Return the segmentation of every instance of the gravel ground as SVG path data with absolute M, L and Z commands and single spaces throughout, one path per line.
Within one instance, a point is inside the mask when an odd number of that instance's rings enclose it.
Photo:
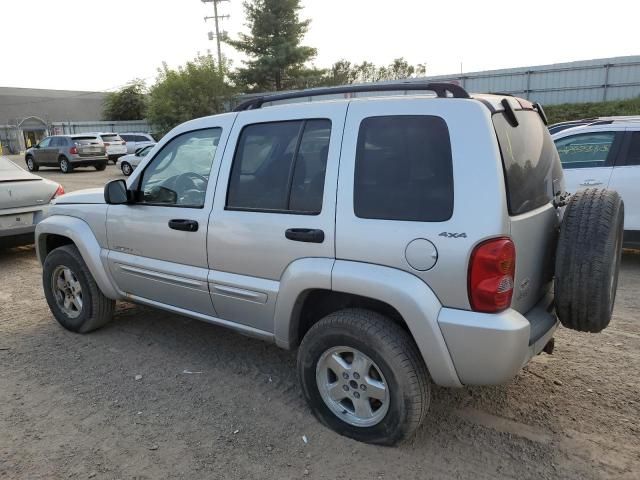
M 503 386 L 450 390 L 435 387 L 431 413 L 414 439 L 394 449 L 361 444 L 334 434 L 317 423 L 304 403 L 295 375 L 295 354 L 223 329 L 175 315 L 120 302 L 114 322 L 91 335 L 78 335 L 65 331 L 54 321 L 42 293 L 40 268 L 32 246 L 0 251 L 0 478 L 50 479 L 261 478 L 381 479 L 604 478 L 638 479 L 640 474 L 640 330 L 637 319 L 640 302 L 640 254 L 625 251 L 613 323 L 601 335 L 582 334 L 563 329 L 557 333 L 555 354 L 538 356 L 510 383 Z M 123 178 L 111 164 L 104 173 L 84 168 L 70 175 L 41 169 L 40 175 L 60 181 L 67 190 L 103 185 L 109 178 Z

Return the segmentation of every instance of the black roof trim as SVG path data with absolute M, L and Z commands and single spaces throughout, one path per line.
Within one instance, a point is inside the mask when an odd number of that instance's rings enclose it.
M 432 91 L 436 94 L 438 98 L 446 98 L 449 92 L 453 98 L 462 98 L 467 99 L 471 98 L 467 91 L 461 86 L 451 83 L 398 82 L 393 83 L 360 85 L 351 85 L 335 87 L 309 89 L 278 94 L 272 94 L 258 97 L 244 102 L 237 106 L 234 110 L 236 112 L 261 108 L 264 103 L 269 102 L 293 99 L 326 95 L 373 92 L 400 91 Z

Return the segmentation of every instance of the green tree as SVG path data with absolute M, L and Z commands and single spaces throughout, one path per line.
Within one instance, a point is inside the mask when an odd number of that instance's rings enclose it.
M 325 85 L 339 85 L 357 83 L 362 83 L 395 80 L 400 80 L 423 76 L 426 74 L 426 68 L 424 64 L 411 65 L 403 58 L 398 58 L 386 66 L 377 66 L 370 62 L 364 61 L 357 65 L 345 60 L 340 60 L 334 64 L 328 71 L 325 77 Z
M 299 13 L 301 7 L 300 0 L 248 0 L 243 3 L 248 21 L 249 34 L 240 34 L 237 40 L 226 39 L 229 44 L 249 57 L 244 63 L 244 68 L 240 68 L 234 73 L 233 77 L 237 85 L 242 85 L 244 90 L 253 91 L 263 91 L 299 88 L 316 84 L 325 72 L 304 65 L 316 55 L 316 49 L 301 44 L 310 24 L 310 20 L 300 20 Z
M 191 119 L 224 112 L 234 91 L 226 80 L 227 70 L 226 64 L 221 70 L 211 55 L 201 55 L 177 69 L 169 69 L 165 63 L 160 70 L 156 83 L 150 88 L 148 98 L 148 119 L 154 127 L 165 133 L 176 125 Z
M 131 82 L 117 92 L 109 93 L 106 97 L 103 103 L 103 120 L 121 121 L 124 120 L 138 120 L 146 118 L 145 82 L 141 80 L 137 79 Z

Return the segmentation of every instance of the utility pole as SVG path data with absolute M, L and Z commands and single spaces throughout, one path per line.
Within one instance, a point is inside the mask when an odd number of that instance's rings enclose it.
M 215 34 L 210 31 L 208 35 L 210 40 L 215 36 L 217 47 L 218 64 L 220 72 L 222 72 L 223 65 L 222 64 L 221 41 L 221 36 L 219 24 L 219 20 L 228 19 L 230 15 L 218 15 L 218 3 L 225 1 L 231 1 L 229 0 L 200 0 L 204 3 L 213 3 L 214 9 L 214 16 L 205 16 L 204 18 L 205 22 L 210 19 L 214 19 L 215 29 Z

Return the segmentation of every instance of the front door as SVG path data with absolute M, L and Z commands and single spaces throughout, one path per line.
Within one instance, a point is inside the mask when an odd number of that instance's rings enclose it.
M 47 137 L 40 142 L 33 150 L 34 157 L 37 164 L 42 165 L 47 165 L 51 163 L 51 160 L 53 148 L 51 144 L 53 137 Z
M 272 332 L 275 302 L 283 273 L 297 260 L 311 257 L 325 259 L 335 258 L 334 241 L 336 188 L 342 134 L 347 105 L 318 104 L 314 106 L 312 115 L 304 108 L 296 109 L 266 108 L 242 113 L 234 125 L 222 163 L 208 234 L 208 252 L 211 271 L 209 279 L 214 306 L 220 318 L 242 324 L 261 331 Z
M 233 116 L 226 116 L 207 122 L 207 128 L 183 131 L 173 136 L 129 179 L 129 188 L 136 191 L 137 201 L 131 204 L 109 206 L 107 217 L 108 257 L 109 267 L 118 287 L 134 300 L 169 307 L 176 311 L 193 312 L 211 316 L 215 315 L 208 288 L 207 277 L 208 272 L 206 239 L 208 219 L 214 196 L 216 174 L 228 131 L 233 121 Z

